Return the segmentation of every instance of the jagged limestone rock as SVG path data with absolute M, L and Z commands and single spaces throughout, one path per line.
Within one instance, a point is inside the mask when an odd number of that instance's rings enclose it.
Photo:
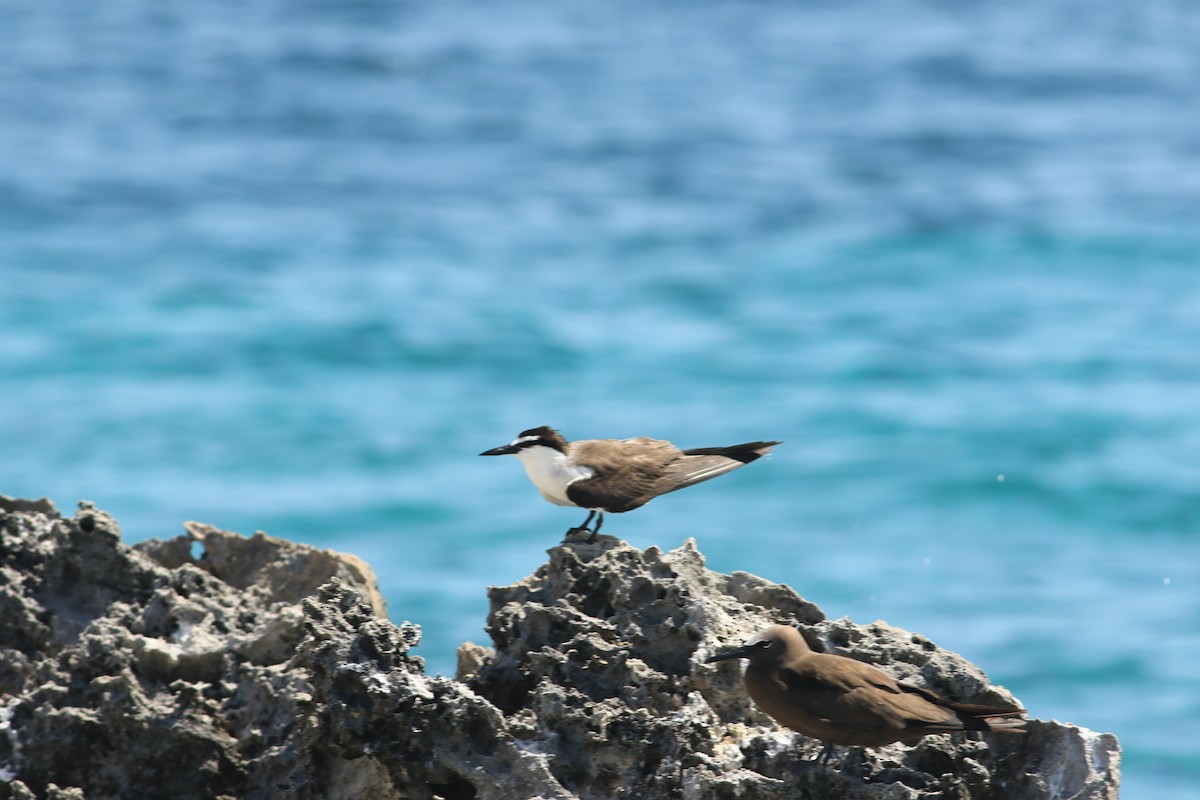
M 365 593 L 376 616 L 387 618 L 386 602 L 378 589 L 372 569 L 356 556 L 277 539 L 259 531 L 249 538 L 198 522 L 185 522 L 186 537 L 177 537 L 164 541 L 153 539 L 137 544 L 136 549 L 149 555 L 161 564 L 173 568 L 189 563 L 199 565 L 206 571 L 235 588 L 244 589 L 254 586 L 265 588 L 275 601 L 294 603 L 313 593 L 316 588 L 334 576 Z M 204 553 L 198 560 L 192 556 L 192 543 L 201 544 Z
M 250 578 L 242 588 L 228 584 L 188 557 L 166 566 L 150 556 L 163 552 L 159 542 L 133 549 L 122 544 L 116 522 L 89 503 L 82 503 L 74 519 L 63 518 L 49 502 L 0 499 L 0 690 L 2 694 L 0 756 L 0 796 L 60 796 L 81 791 L 89 798 L 160 797 L 193 798 L 279 796 L 268 779 L 285 780 L 303 772 L 304 762 L 290 749 L 307 723 L 311 696 L 308 673 L 288 665 L 306 634 L 304 611 L 294 600 L 281 600 L 272 575 L 283 574 L 278 565 L 321 562 L 327 570 L 305 569 L 306 588 L 291 574 L 282 593 L 302 596 L 344 572 L 337 555 L 262 536 L 254 547 L 276 549 L 276 557 L 263 559 L 265 579 Z M 365 598 L 378 593 L 368 569 L 356 586 Z M 174 549 L 188 552 L 190 538 L 181 536 Z
M 525 736 L 529 746 L 551 756 L 551 769 L 562 784 L 585 800 L 614 796 L 722 798 L 996 798 L 1117 798 L 1120 748 L 1114 736 L 1033 720 L 1028 735 L 984 737 L 978 734 L 929 736 L 917 745 L 843 751 L 843 772 L 804 765 L 819 751 L 819 743 L 780 728 L 753 706 L 740 684 L 741 666 L 703 664 L 707 656 L 776 622 L 800 627 L 814 648 L 870 661 L 904 680 L 966 702 L 1014 702 L 1014 698 L 967 661 L 921 636 L 881 623 L 857 625 L 848 620 L 827 621 L 821 611 L 789 588 L 743 572 L 725 575 L 708 570 L 692 539 L 667 554 L 652 546 L 643 552 L 603 535 L 594 544 L 572 543 L 551 549 L 549 563 L 515 586 L 492 588 L 488 630 L 497 645 L 490 657 L 470 653 L 470 674 L 459 674 L 480 694 L 508 712 L 533 711 Z
M 0 798 L 353 798 L 379 800 L 663 798 L 951 798 L 1037 800 L 1117 798 L 1120 750 L 1115 737 L 1055 722 L 1033 722 L 1021 737 L 932 736 L 914 746 L 842 751 L 843 771 L 804 766 L 819 744 L 779 728 L 750 704 L 733 664 L 704 665 L 710 653 L 776 621 L 802 627 L 813 646 L 871 661 L 896 675 L 962 701 L 1011 700 L 976 668 L 924 638 L 886 625 L 832 621 L 789 588 L 746 573 L 712 573 L 690 540 L 674 551 L 638 550 L 610 537 L 554 547 L 549 561 L 523 582 L 490 590 L 492 648 L 468 644 L 459 653 L 459 680 L 424 675 L 419 626 L 386 621 L 370 569 L 359 561 L 259 534 L 249 539 L 192 523 L 187 536 L 127 548 L 111 518 L 87 503 L 69 520 L 46 501 L 0 500 Z M 205 557 L 191 558 L 196 539 L 205 546 Z

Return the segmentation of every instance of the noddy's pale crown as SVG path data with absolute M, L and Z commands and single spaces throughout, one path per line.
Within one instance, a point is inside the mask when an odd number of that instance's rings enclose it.
M 749 662 L 742 681 L 757 706 L 783 726 L 825 742 L 824 759 L 828 759 L 834 745 L 879 746 L 897 742 L 911 743 L 929 734 L 966 731 L 1021 732 L 1024 724 L 1022 707 L 1007 705 L 980 705 L 949 701 L 928 690 L 900 682 L 878 667 L 843 656 L 813 652 L 798 629 L 776 624 L 755 635 L 741 647 L 712 656 L 708 662 L 745 657 Z
M 703 482 L 748 464 L 769 453 L 778 441 L 759 441 L 729 446 L 680 450 L 668 441 L 641 437 L 626 439 L 594 439 L 569 442 L 558 431 L 546 426 L 524 430 L 511 443 L 482 452 L 482 456 L 513 455 L 521 460 L 530 479 L 545 499 L 553 504 L 589 509 L 589 515 L 579 527 L 569 530 L 568 534 L 585 530 L 595 515 L 599 514 L 591 538 L 599 531 L 605 513 L 622 513 L 638 508 L 657 496 Z

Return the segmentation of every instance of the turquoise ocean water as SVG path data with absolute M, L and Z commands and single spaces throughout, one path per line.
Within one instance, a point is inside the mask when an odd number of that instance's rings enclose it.
M 117 516 L 129 541 L 177 535 L 188 518 L 354 552 L 377 568 L 393 617 L 422 623 L 430 669 L 451 673 L 458 643 L 484 640 L 485 588 L 527 576 L 581 514 L 543 503 L 515 461 L 475 457 L 531 425 L 554 424 L 569 437 L 655 435 L 692 447 L 768 438 L 786 441 L 768 461 L 606 522 L 606 531 L 640 546 L 674 547 L 693 535 L 714 569 L 750 571 L 791 585 L 830 614 L 909 627 L 974 660 L 1039 715 L 1116 733 L 1124 745 L 1124 798 L 1195 798 L 1200 781 L 1200 111 L 1200 14 L 1191 3 L 867 0 L 863 3 L 695 2 L 607 3 L 209 2 L 180 7 L 124 0 L 91 5 L 54 0 L 8 7 L 0 89 L 0 493 L 51 497 L 66 511 L 86 497 Z

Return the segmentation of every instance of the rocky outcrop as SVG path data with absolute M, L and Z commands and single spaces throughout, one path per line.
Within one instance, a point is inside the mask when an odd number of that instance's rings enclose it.
M 919 798 L 1117 798 L 1119 750 L 1115 737 L 1054 722 L 1031 721 L 1027 735 L 981 738 L 978 734 L 928 737 L 918 745 L 842 751 L 840 769 L 808 765 L 820 745 L 776 726 L 748 702 L 733 663 L 703 664 L 708 655 L 773 622 L 799 625 L 815 647 L 860 658 L 955 699 L 981 702 L 1013 699 L 972 665 L 920 636 L 883 625 L 832 621 L 789 588 L 745 573 L 710 572 L 691 540 L 675 551 L 638 550 L 610 537 L 552 548 L 549 562 L 515 586 L 491 588 L 490 648 L 466 643 L 459 651 L 459 680 L 425 675 L 416 624 L 387 622 L 370 569 L 355 559 L 257 534 L 249 539 L 192 523 L 178 539 L 125 547 L 113 520 L 87 503 L 65 519 L 48 502 L 2 499 L 0 516 L 0 798 L 483 798 Z
M 741 666 L 703 664 L 709 655 L 775 622 L 800 626 L 815 649 L 847 655 L 875 664 L 902 679 L 964 702 L 1015 702 L 1010 693 L 989 683 L 981 670 L 923 637 L 879 622 L 859 626 L 846 619 L 832 621 L 789 588 L 740 571 L 728 576 L 708 570 L 693 541 L 667 554 L 653 547 L 643 551 L 603 536 L 594 544 L 570 544 L 551 549 L 549 563 L 517 586 L 492 588 L 488 629 L 496 650 L 463 647 L 458 677 L 522 725 L 511 730 L 530 748 L 546 756 L 559 783 L 577 797 L 794 798 L 1117 798 L 1120 749 L 1115 737 L 1053 722 L 1030 721 L 1028 734 L 982 738 L 979 734 L 928 737 L 919 744 L 845 752 L 841 771 L 812 766 L 820 744 L 782 729 L 754 708 L 740 685 Z

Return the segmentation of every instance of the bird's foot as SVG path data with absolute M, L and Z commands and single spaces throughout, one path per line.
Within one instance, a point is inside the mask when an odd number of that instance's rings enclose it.
M 585 531 L 591 533 L 586 543 L 593 543 L 603 521 L 603 514 L 592 508 L 582 524 L 567 530 L 563 542 L 564 544 L 574 536 Z M 594 530 L 587 528 L 594 518 L 597 520 Z
M 565 544 L 574 541 L 578 541 L 580 535 L 586 533 L 591 535 L 583 542 L 588 543 L 594 542 L 596 534 L 592 529 L 582 526 L 569 528 L 566 532 L 562 543 Z

